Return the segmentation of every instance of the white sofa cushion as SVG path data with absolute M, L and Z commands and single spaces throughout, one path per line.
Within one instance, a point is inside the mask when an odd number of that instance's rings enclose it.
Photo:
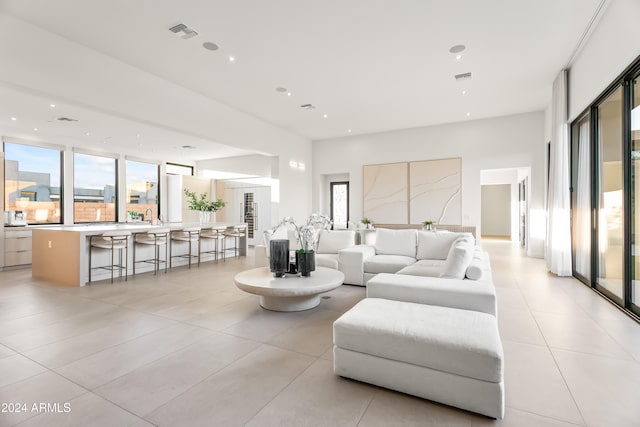
M 373 274 L 382 273 L 395 273 L 407 266 L 415 263 L 415 258 L 397 255 L 376 255 L 370 258 L 369 258 L 364 261 L 364 272 Z
M 318 267 L 325 267 L 335 269 L 337 270 L 339 267 L 338 254 L 325 254 L 315 253 L 315 265 Z
M 375 244 L 376 254 L 385 255 L 398 255 L 415 258 L 416 256 L 416 230 L 402 230 L 376 229 L 376 242 Z
M 479 312 L 374 298 L 365 298 L 334 322 L 334 345 L 341 348 L 438 370 L 484 381 L 500 383 L 503 379 L 503 353 L 496 318 L 488 314 Z
M 465 276 L 467 268 L 470 265 L 474 252 L 473 240 L 466 236 L 457 238 L 455 242 L 452 245 L 442 270 L 440 277 L 454 279 L 463 279 Z
M 452 232 L 446 231 L 418 231 L 417 236 L 417 252 L 416 257 L 418 260 L 429 259 L 434 259 L 443 260 L 447 259 L 451 246 L 458 237 L 468 237 L 474 239 L 471 233 L 460 233 Z
M 479 281 L 473 281 L 461 279 L 448 279 L 444 280 L 438 277 L 421 277 L 397 274 L 383 274 L 374 275 L 367 283 L 367 297 L 377 298 L 456 308 L 483 312 L 495 316 L 497 312 L 496 292 L 492 282 L 483 280 Z
M 440 277 L 441 272 L 444 265 L 446 261 L 442 260 L 420 260 L 415 263 L 404 268 L 397 272 L 396 274 L 400 274 L 417 276 L 430 277 Z
M 322 230 L 319 237 L 317 252 L 319 254 L 337 254 L 339 250 L 341 250 L 355 245 L 356 236 L 355 231 L 347 230 Z

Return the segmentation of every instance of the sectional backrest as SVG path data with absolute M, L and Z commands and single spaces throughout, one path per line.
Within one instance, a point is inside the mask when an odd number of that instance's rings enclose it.
M 401 255 L 416 258 L 416 242 L 417 244 L 416 230 L 402 230 L 380 229 L 376 229 L 376 239 L 375 246 L 376 254 L 385 255 Z
M 356 244 L 356 233 L 352 230 L 321 230 L 319 237 L 317 252 L 319 254 L 337 254 L 339 250 L 351 247 Z
M 464 237 L 470 239 L 475 245 L 475 240 L 471 233 L 462 233 L 443 231 L 417 231 L 417 254 L 416 258 L 419 260 L 427 259 L 446 260 L 453 243 L 460 237 Z

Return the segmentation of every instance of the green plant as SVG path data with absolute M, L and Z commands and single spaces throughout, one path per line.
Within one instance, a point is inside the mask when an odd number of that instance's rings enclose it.
M 226 206 L 226 203 L 221 199 L 217 199 L 215 202 L 207 200 L 207 193 L 205 192 L 198 195 L 196 193 L 185 188 L 184 191 L 185 196 L 187 196 L 189 205 L 189 209 L 207 212 L 214 212 Z
M 139 213 L 135 211 L 128 211 L 129 216 L 133 218 L 137 218 L 139 215 Z
M 362 224 L 367 225 L 372 224 L 373 222 L 372 220 L 366 217 L 364 217 L 361 221 Z
M 426 226 L 433 225 L 433 221 L 428 220 L 424 220 L 422 224 Z

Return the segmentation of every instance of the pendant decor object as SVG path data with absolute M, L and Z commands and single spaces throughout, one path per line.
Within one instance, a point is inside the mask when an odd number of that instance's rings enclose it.
M 289 268 L 289 239 L 275 239 L 270 241 L 270 271 L 273 273 L 274 277 L 284 277 Z
M 304 252 L 296 252 L 296 259 L 297 269 L 301 276 L 306 277 L 310 276 L 312 271 L 315 271 L 315 251 L 306 251 Z

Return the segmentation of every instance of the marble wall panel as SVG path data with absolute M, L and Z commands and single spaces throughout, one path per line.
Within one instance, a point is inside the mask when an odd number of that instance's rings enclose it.
M 363 166 L 363 216 L 371 219 L 374 223 L 391 224 L 407 224 L 408 218 L 408 163 L 394 163 L 390 164 L 370 165 Z
M 461 158 L 453 158 L 413 162 L 409 163 L 409 170 L 410 224 L 418 224 L 429 219 L 437 224 L 461 225 Z

